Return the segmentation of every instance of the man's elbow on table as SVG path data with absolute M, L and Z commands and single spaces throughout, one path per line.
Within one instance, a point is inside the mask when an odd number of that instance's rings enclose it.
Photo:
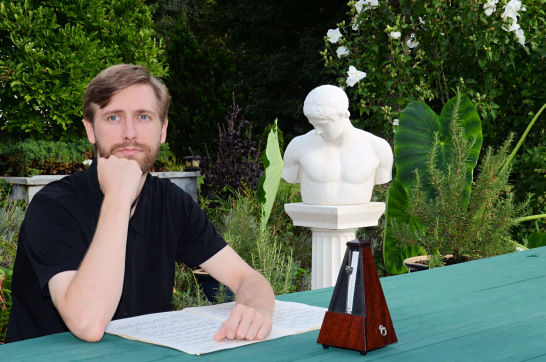
M 78 338 L 84 341 L 89 342 L 96 342 L 100 341 L 103 337 L 105 332 L 105 327 L 99 326 L 96 322 L 95 324 L 91 323 L 87 324 L 83 323 L 79 325 L 75 323 L 70 323 L 72 324 L 66 323 L 71 333 Z

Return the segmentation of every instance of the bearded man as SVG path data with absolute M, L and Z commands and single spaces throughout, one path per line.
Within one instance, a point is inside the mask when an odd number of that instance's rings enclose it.
M 169 181 L 153 177 L 149 173 L 157 157 L 160 144 L 165 142 L 168 122 L 169 95 L 164 85 L 141 66 L 117 65 L 101 71 L 90 83 L 84 95 L 83 115 L 87 135 L 95 150 L 96 158 L 88 169 L 47 185 L 33 198 L 20 231 L 12 284 L 13 304 L 5 342 L 11 342 L 69 331 L 84 341 L 100 341 L 110 320 L 170 310 L 174 280 L 175 262 L 201 267 L 216 279 L 234 291 L 237 303 L 230 316 L 215 335 L 214 339 L 265 339 L 271 330 L 271 319 L 275 304 L 273 292 L 268 282 L 240 258 L 217 233 L 203 211 L 190 196 Z

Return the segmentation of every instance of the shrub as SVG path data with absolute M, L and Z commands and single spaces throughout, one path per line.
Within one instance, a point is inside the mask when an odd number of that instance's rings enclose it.
M 25 214 L 25 205 L 20 201 L 16 201 L 8 199 L 9 187 L 0 180 L 0 345 L 4 342 L 11 309 L 11 285 L 13 266 L 17 248 L 17 241 L 19 230 Z
M 253 190 L 257 189 L 259 179 L 263 171 L 263 166 L 260 161 L 260 156 L 257 143 L 250 138 L 251 127 L 245 128 L 250 123 L 244 119 L 238 106 L 234 106 L 226 118 L 227 128 L 219 125 L 219 138 L 212 141 L 218 148 L 218 153 L 212 155 L 201 160 L 201 167 L 204 177 L 200 191 L 205 200 L 211 201 L 213 207 L 217 198 L 227 200 L 231 193 L 230 189 L 239 192 L 246 188 Z
M 10 141 L 0 144 L 0 175 L 9 176 L 30 176 L 47 174 L 56 175 L 69 174 L 83 170 L 87 167 L 83 165 L 83 161 L 93 158 L 93 145 L 86 139 L 79 139 L 73 142 L 59 142 L 41 140 L 37 141 L 30 139 L 17 142 Z M 171 155 L 168 144 L 161 144 L 159 155 L 151 172 L 162 171 L 170 161 Z
M 146 65 L 154 75 L 162 76 L 166 74 L 162 56 L 161 42 L 156 41 L 150 8 L 140 0 L 121 0 L 117 1 L 95 0 L 66 1 L 60 0 L 38 1 L 34 0 L 13 0 L 0 2 L 0 107 L 2 114 L 0 121 L 0 129 L 38 139 L 72 141 L 85 134 L 81 120 L 83 94 L 89 81 L 101 70 L 114 64 L 127 63 Z
M 250 198 L 236 194 L 230 201 L 231 206 L 228 213 L 224 215 L 222 232 L 224 237 L 232 248 L 253 268 L 260 271 L 272 286 L 275 295 L 286 294 L 297 290 L 298 263 L 293 259 L 293 252 L 284 244 L 283 235 L 272 233 L 269 226 L 261 227 L 259 213 L 257 209 L 256 198 Z
M 455 262 L 466 257 L 471 259 L 487 257 L 515 251 L 515 245 L 511 239 L 510 228 L 519 223 L 518 218 L 524 215 L 528 207 L 528 202 L 518 204 L 514 203 L 513 194 L 507 194 L 510 168 L 503 169 L 509 157 L 512 135 L 495 154 L 490 147 L 481 162 L 479 175 L 472 184 L 470 198 L 463 197 L 467 185 L 466 162 L 471 156 L 472 144 L 476 139 L 469 140 L 465 137 L 463 128 L 458 124 L 452 127 L 453 142 L 459 146 L 448 159 L 447 168 L 441 171 L 437 166 L 442 141 L 436 132 L 427 164 L 427 177 L 423 178 L 423 171 L 416 169 L 414 185 L 408 195 L 407 210 L 409 216 L 419 221 L 424 228 L 416 228 L 411 224 L 392 220 L 391 226 L 393 236 L 400 241 L 400 246 L 415 245 L 422 247 L 430 256 L 452 254 Z M 430 267 L 441 266 L 440 258 L 432 258 Z M 426 188 L 433 188 L 433 197 L 426 193 Z
M 353 114 L 361 114 L 354 121 L 359 127 L 392 139 L 396 121 L 405 107 L 414 100 L 426 102 L 437 114 L 459 88 L 462 93 L 467 94 L 479 113 L 483 130 L 484 152 L 490 145 L 498 149 L 509 133 L 523 134 L 530 118 L 546 100 L 546 89 L 542 86 L 546 65 L 543 60 L 546 53 L 546 12 L 542 1 L 532 0 L 522 3 L 518 0 L 484 1 L 419 1 L 407 0 L 393 1 L 349 1 L 347 21 L 341 21 L 338 25 L 340 38 L 327 36 L 322 54 L 326 67 L 338 76 L 336 84 L 347 89 Z M 546 122 L 541 122 L 522 148 L 521 155 L 513 163 L 513 176 L 516 198 L 523 203 L 528 191 L 537 192 L 530 204 L 533 215 L 546 212 L 543 202 L 546 196 L 546 188 L 538 186 L 537 180 L 542 178 L 533 170 L 543 168 L 541 158 L 545 144 L 543 135 L 546 130 Z M 347 77 L 350 67 L 367 74 L 357 82 L 358 77 Z M 517 226 L 519 238 L 524 238 L 532 225 Z M 528 162 L 529 152 L 539 155 Z
M 198 38 L 191 30 L 187 23 L 186 14 L 182 11 L 178 16 L 175 27 L 170 34 L 166 49 L 166 58 L 169 64 L 169 75 L 164 79 L 171 96 L 171 105 L 169 117 L 169 129 L 167 136 L 174 152 L 178 158 L 200 151 L 201 155 L 205 154 L 205 145 L 210 145 L 217 127 L 217 120 L 222 119 L 229 109 L 232 97 L 231 88 L 227 80 L 233 76 L 234 68 L 229 55 L 217 41 L 211 43 Z

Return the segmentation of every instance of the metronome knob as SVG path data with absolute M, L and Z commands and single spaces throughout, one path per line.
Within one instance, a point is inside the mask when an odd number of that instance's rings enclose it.
M 351 275 L 353 271 L 353 267 L 351 266 L 345 266 L 345 270 L 346 274 Z

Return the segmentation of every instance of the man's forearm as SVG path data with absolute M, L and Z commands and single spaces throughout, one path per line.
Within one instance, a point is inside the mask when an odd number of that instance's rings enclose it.
M 68 328 L 79 338 L 89 341 L 96 341 L 101 339 L 108 323 L 114 314 L 117 307 L 122 293 L 125 267 L 126 244 L 131 204 L 127 201 L 121 200 L 114 195 L 110 197 L 106 196 L 103 202 L 99 219 L 93 240 L 86 255 L 77 271 L 69 283 L 65 293 L 61 293 L 54 302 Z

